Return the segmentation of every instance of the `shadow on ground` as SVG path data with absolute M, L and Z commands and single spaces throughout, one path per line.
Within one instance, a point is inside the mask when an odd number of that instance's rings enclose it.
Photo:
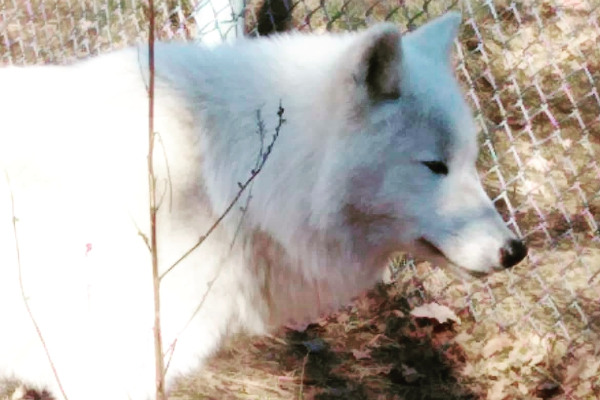
M 442 324 L 430 319 L 416 319 L 410 315 L 409 303 L 394 285 L 382 285 L 360 298 L 351 306 L 308 326 L 304 331 L 284 329 L 271 336 L 255 338 L 239 338 L 229 343 L 213 358 L 205 369 L 193 377 L 181 381 L 179 390 L 174 394 L 176 399 L 281 399 L 348 400 L 371 399 L 381 400 L 444 399 L 477 399 L 481 397 L 470 390 L 466 381 L 458 374 L 465 362 L 464 351 L 452 340 L 456 333 L 451 322 Z

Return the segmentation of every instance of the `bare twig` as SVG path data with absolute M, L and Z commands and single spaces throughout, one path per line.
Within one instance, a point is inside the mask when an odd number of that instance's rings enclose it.
M 154 133 L 158 137 L 162 151 L 165 163 L 165 170 L 167 175 L 166 182 L 167 188 L 164 190 L 167 190 L 169 194 L 169 211 L 171 210 L 172 204 L 172 195 L 173 197 L 172 185 L 171 174 L 165 145 L 159 132 Z M 164 197 L 164 192 L 158 205 L 158 209 L 162 205 L 162 201 Z
M 164 272 L 163 272 L 159 279 L 162 279 L 202 244 L 219 225 L 222 221 L 230 212 L 238 201 L 241 196 L 262 170 L 268 158 L 272 151 L 275 142 L 279 136 L 281 128 L 285 121 L 283 117 L 284 109 L 280 103 L 279 108 L 277 113 L 279 120 L 271 141 L 264 151 L 261 150 L 258 162 L 255 168 L 251 170 L 250 177 L 243 183 L 238 182 L 239 190 L 231 201 L 219 217 L 188 251 L 187 251 Z M 259 127 L 261 122 L 259 119 Z M 258 115 L 260 119 L 260 113 Z
M 138 236 L 140 236 L 146 246 L 146 247 L 151 254 L 152 250 L 150 242 L 150 241 L 148 237 L 141 229 L 135 220 L 131 215 L 129 215 L 131 222 L 134 226 L 137 232 Z
M 281 128 L 285 121 L 283 117 L 284 110 L 280 102 L 277 114 L 279 119 L 270 143 L 265 149 L 264 145 L 265 127 L 259 110 L 257 113 L 258 135 L 259 133 L 261 143 L 257 160 L 249 178 L 242 184 L 238 182 L 239 190 L 226 209 L 209 229 L 190 250 L 189 250 L 166 271 L 161 275 L 160 279 L 164 278 L 180 262 L 192 252 L 201 245 L 204 240 L 208 237 L 231 210 L 237 202 L 245 190 L 249 187 L 249 194 L 242 211 L 243 213 L 229 248 L 233 248 L 236 238 L 249 205 L 251 198 L 251 192 L 254 178 L 260 173 L 272 151 L 275 142 L 279 136 Z M 165 374 L 168 369 L 177 343 L 177 339 L 187 328 L 197 314 L 202 308 L 212 287 L 220 275 L 222 269 L 218 269 L 215 275 L 207 284 L 206 290 L 197 306 L 192 313 L 184 326 L 176 336 L 168 349 L 169 355 L 165 370 Z
M 41 343 L 60 391 L 64 399 L 68 400 L 68 396 L 67 396 L 54 363 L 51 356 L 41 330 L 33 314 L 28 302 L 24 287 L 21 261 L 17 227 L 17 218 L 15 214 L 15 205 L 13 192 L 8 173 L 6 170 L 5 175 L 10 194 L 11 210 L 13 233 L 15 241 L 15 248 L 17 260 L 18 274 L 20 290 L 21 294 L 26 310 Z
M 153 286 L 154 300 L 154 338 L 156 393 L 156 400 L 167 400 L 164 382 L 164 362 L 162 348 L 161 321 L 160 308 L 160 280 L 158 266 L 157 231 L 157 225 L 156 178 L 154 172 L 153 158 L 155 137 L 154 128 L 154 87 L 155 81 L 154 48 L 154 35 L 155 25 L 154 4 L 154 0 L 149 0 L 149 37 L 148 41 L 149 59 L 149 83 L 148 87 L 149 105 L 149 129 L 148 133 L 149 147 L 147 159 L 149 190 L 150 243 L 152 263 Z
M 310 355 L 310 351 L 309 350 L 303 360 L 301 371 L 300 380 L 300 386 L 299 390 L 298 397 L 299 400 L 303 400 L 304 398 L 304 394 L 303 390 L 304 388 L 303 384 L 304 384 L 305 371 L 307 362 Z
M 261 163 L 263 159 L 263 155 L 265 152 L 264 142 L 265 138 L 265 125 L 263 120 L 261 116 L 261 111 L 259 108 L 257 111 L 257 135 L 259 136 L 260 144 L 259 152 L 256 159 L 255 166 L 252 168 L 255 170 L 259 168 Z M 232 249 L 238 236 L 248 209 L 250 202 L 252 198 L 252 191 L 254 183 L 253 181 L 248 187 L 248 195 L 244 204 L 240 209 L 243 212 L 238 223 L 231 242 L 230 245 L 230 250 Z M 281 103 L 280 106 L 281 109 Z

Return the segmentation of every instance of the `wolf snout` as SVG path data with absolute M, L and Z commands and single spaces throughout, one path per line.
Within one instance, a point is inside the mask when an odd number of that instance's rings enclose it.
M 526 257 L 528 250 L 525 244 L 521 240 L 515 239 L 510 239 L 500 250 L 500 259 L 502 267 L 506 268 L 510 268 L 522 261 Z

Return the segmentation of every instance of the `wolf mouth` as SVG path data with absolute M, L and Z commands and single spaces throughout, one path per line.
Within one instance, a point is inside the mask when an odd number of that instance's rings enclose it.
M 424 237 L 420 237 L 417 242 L 422 253 L 425 258 L 431 259 L 435 262 L 438 262 L 439 260 L 443 260 L 451 266 L 453 267 L 452 269 L 457 271 L 461 276 L 465 276 L 465 274 L 473 278 L 481 278 L 485 277 L 489 275 L 489 273 L 478 271 L 469 270 L 462 267 L 455 262 L 446 255 L 443 251 L 431 241 Z
M 422 247 L 426 252 L 430 253 L 430 255 L 435 256 L 442 257 L 448 260 L 448 257 L 434 244 L 430 241 L 424 237 L 420 237 L 417 241 Z

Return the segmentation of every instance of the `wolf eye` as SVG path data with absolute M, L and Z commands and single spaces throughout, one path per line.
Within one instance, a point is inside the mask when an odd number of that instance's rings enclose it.
M 422 164 L 426 166 L 435 174 L 447 175 L 448 173 L 448 169 L 447 165 L 443 162 L 439 161 L 423 161 Z

